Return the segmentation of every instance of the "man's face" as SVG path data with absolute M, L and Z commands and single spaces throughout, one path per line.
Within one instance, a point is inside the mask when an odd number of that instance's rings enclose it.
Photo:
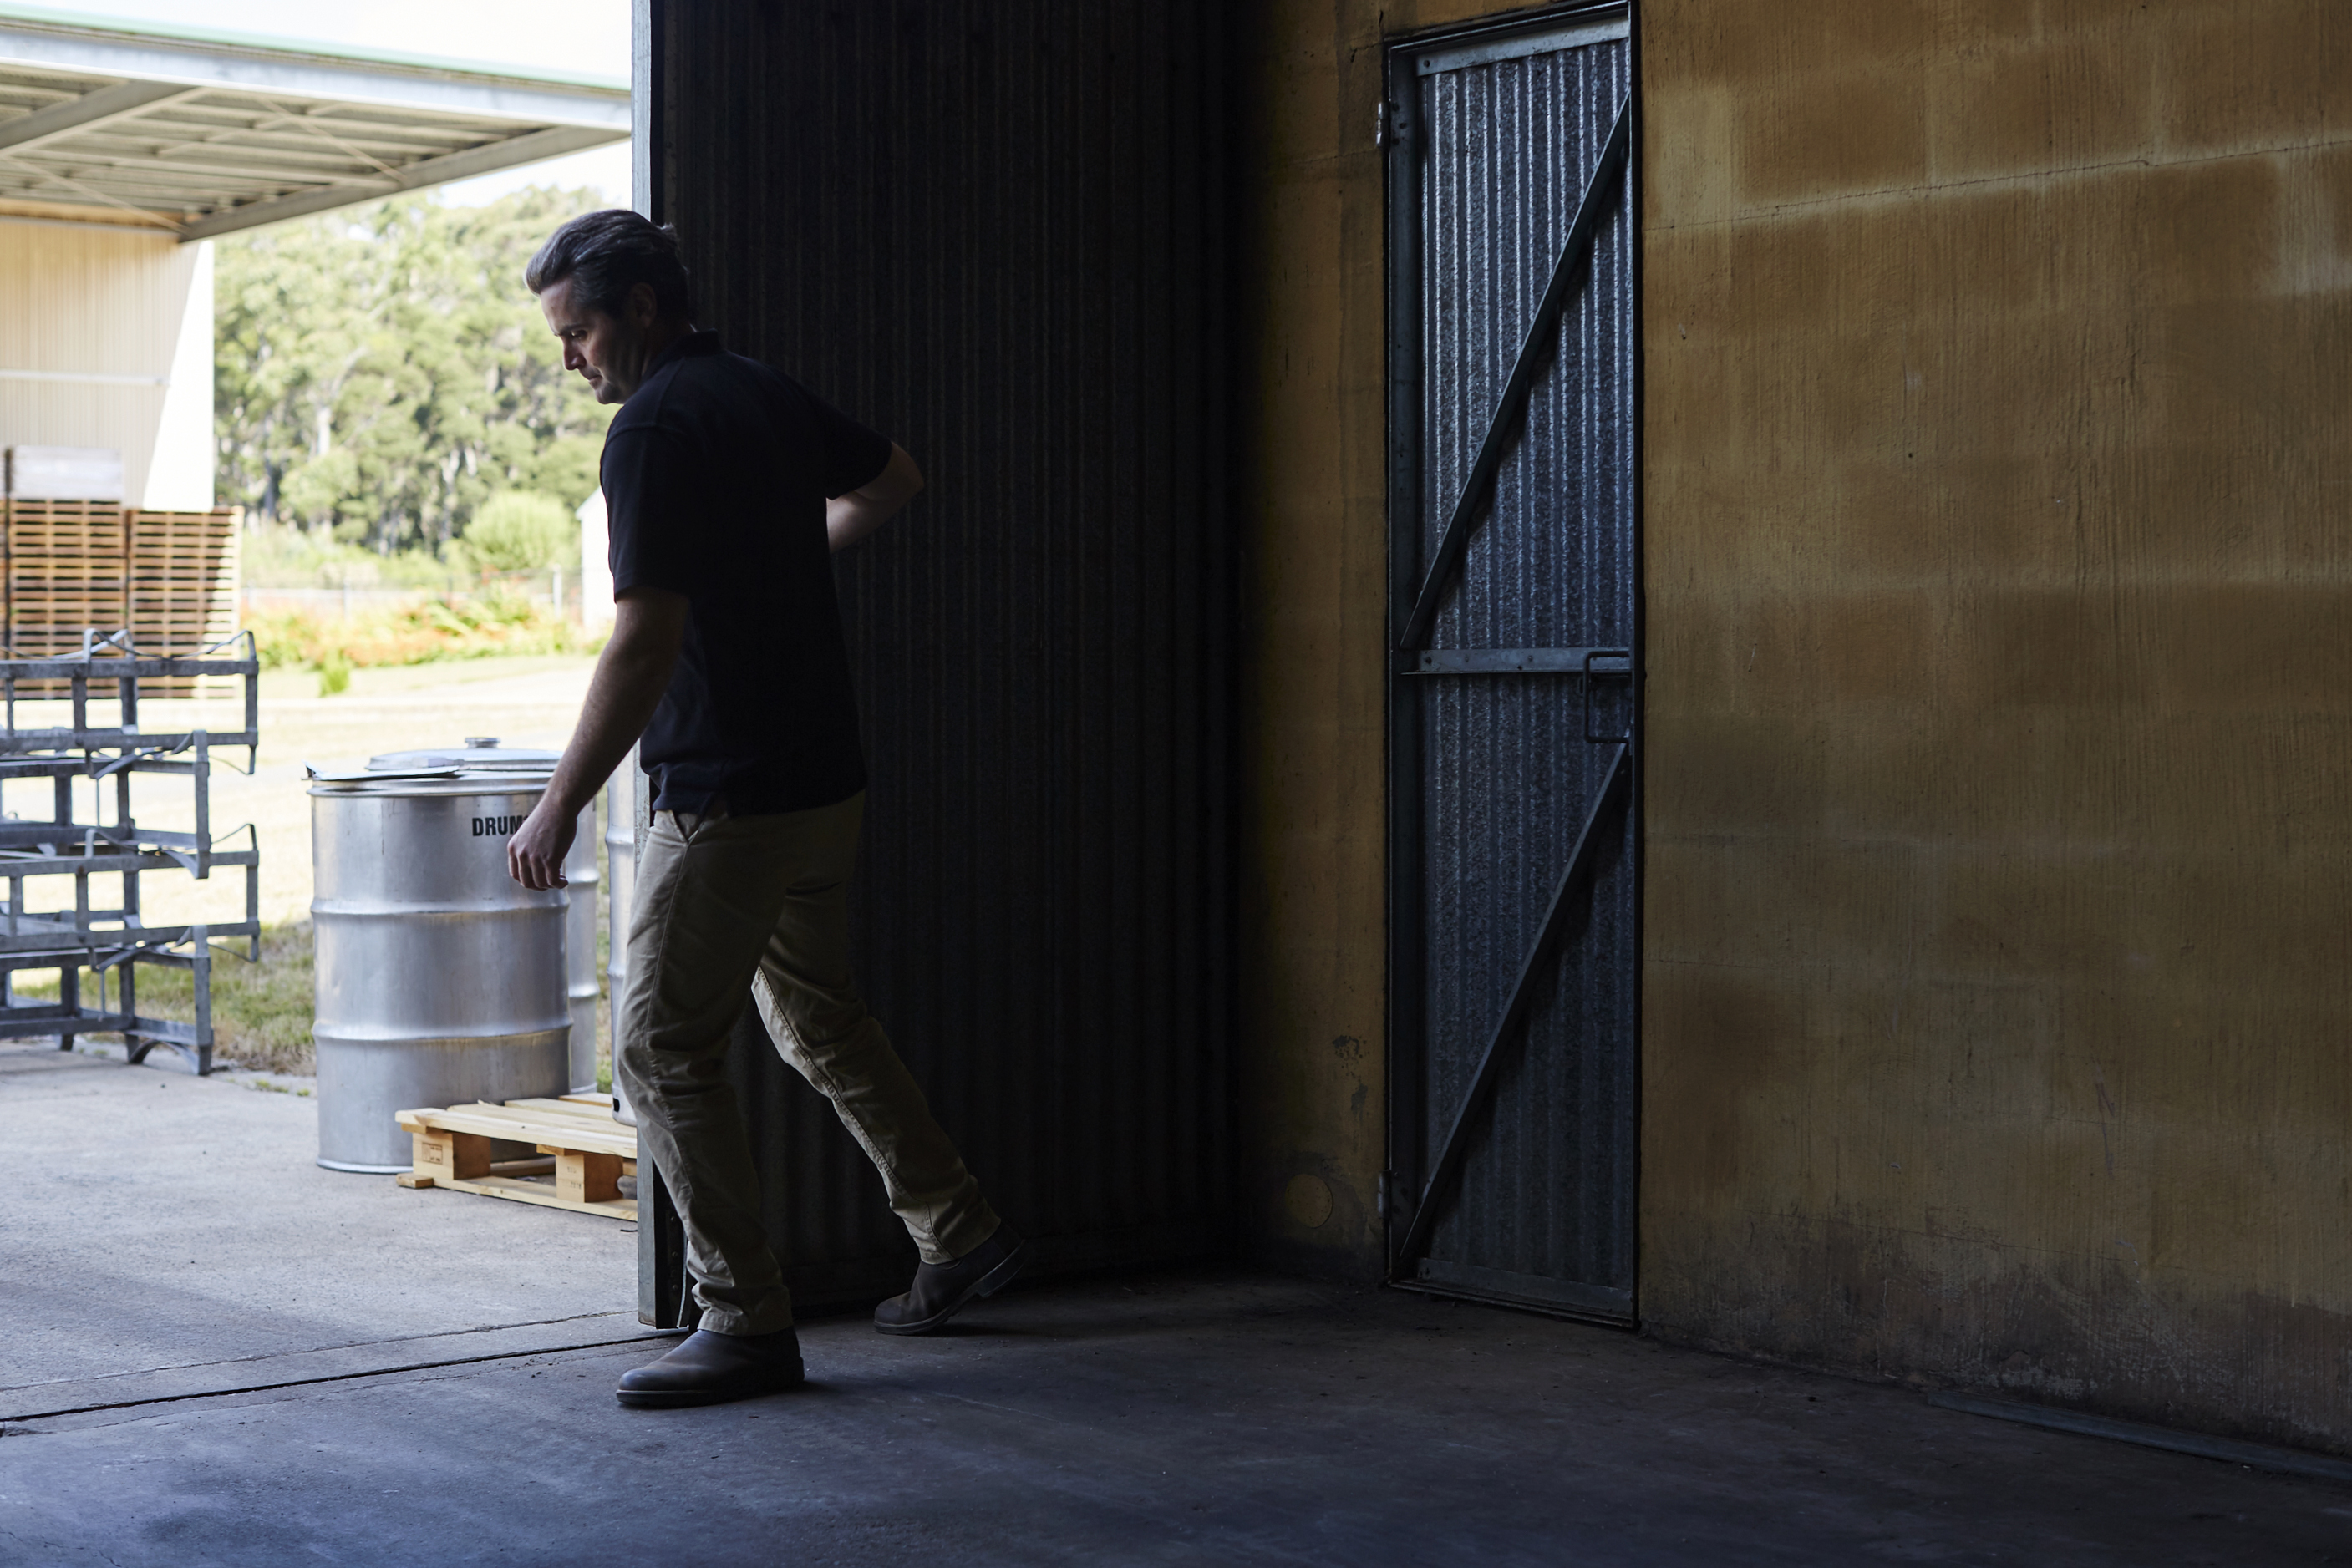
M 575 279 L 564 278 L 548 287 L 539 297 L 549 326 L 562 345 L 564 368 L 583 374 L 600 403 L 622 403 L 643 382 L 646 361 L 646 345 L 652 312 L 638 306 L 651 307 L 651 290 L 641 284 L 625 303 L 620 316 L 573 303 Z

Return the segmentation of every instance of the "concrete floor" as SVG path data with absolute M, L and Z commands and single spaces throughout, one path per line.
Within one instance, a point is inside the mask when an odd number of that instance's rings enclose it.
M 308 1166 L 308 1102 L 220 1082 L 0 1047 L 0 1177 L 10 1195 L 0 1237 L 0 1563 L 2352 1563 L 2352 1489 L 1934 1410 L 1913 1394 L 1667 1349 L 1628 1334 L 1516 1313 L 1219 1270 L 1016 1291 L 980 1305 L 935 1340 L 884 1340 L 855 1317 L 803 1324 L 811 1387 L 742 1406 L 665 1413 L 620 1410 L 612 1380 L 658 1348 L 628 1318 L 630 1238 L 610 1222 L 324 1173 Z
M 230 1386 L 244 1385 L 241 1361 L 476 1333 L 513 1324 L 604 1321 L 604 1338 L 634 1332 L 635 1237 L 609 1219 L 540 1213 L 527 1205 L 396 1188 L 391 1176 L 355 1176 L 317 1168 L 314 1102 L 299 1094 L 264 1092 L 225 1078 L 196 1080 L 164 1051 L 141 1069 L 56 1050 L 49 1042 L 0 1041 L 0 1187 L 9 1195 L 0 1240 L 0 1389 L 222 1364 Z M 26 1393 L 0 1396 L 0 1413 L 27 1407 Z M 53 1391 L 42 1407 L 67 1403 Z

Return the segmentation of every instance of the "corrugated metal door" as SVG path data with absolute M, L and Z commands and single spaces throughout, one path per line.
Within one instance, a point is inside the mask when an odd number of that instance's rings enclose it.
M 1623 6 L 1399 45 L 1390 52 L 1391 340 L 1392 1166 L 1389 1209 L 1392 1279 L 1414 1288 L 1624 1321 L 1633 1313 L 1637 961 L 1634 741 L 1636 612 L 1633 245 L 1626 172 L 1631 40 Z
M 640 65 L 649 209 L 680 229 L 706 324 L 902 441 L 930 481 L 908 516 L 835 559 L 872 780 L 852 920 L 866 994 L 994 1203 L 1034 1243 L 1032 1271 L 1172 1262 L 1230 1251 L 1234 1231 L 1230 792 L 1232 556 L 1224 493 L 1222 9 L 1046 0 L 946 0 L 921 5 L 653 4 L 643 10 Z M 871 1166 L 822 1099 L 778 1060 L 755 1013 L 739 1024 L 730 1075 L 750 1126 L 772 1238 L 801 1301 L 869 1301 L 904 1289 L 915 1257 Z M 645 1312 L 674 1318 L 680 1286 L 677 1237 L 651 1185 L 653 1223 L 641 1233 Z

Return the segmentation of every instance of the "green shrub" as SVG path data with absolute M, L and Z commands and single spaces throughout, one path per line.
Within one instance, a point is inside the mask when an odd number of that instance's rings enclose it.
M 247 519 L 240 546 L 239 573 L 244 586 L 251 588 L 405 589 L 420 591 L 446 591 L 475 575 L 475 562 L 458 559 L 463 550 L 452 549 L 449 559 L 421 546 L 387 554 L 335 539 L 331 534 Z
M 320 696 L 331 696 L 346 691 L 350 684 L 352 670 L 350 660 L 341 649 L 329 650 L 318 664 Z
M 562 502 L 549 496 L 511 490 L 492 497 L 480 507 L 462 537 L 467 549 L 483 567 L 497 572 L 556 566 L 576 567 L 579 550 L 576 519 Z
M 255 633 L 260 664 L 267 669 L 312 667 L 320 671 L 324 695 L 327 663 L 337 660 L 351 668 L 404 665 L 488 656 L 594 653 L 602 648 L 604 632 L 586 632 L 540 601 L 497 583 L 476 594 L 420 599 L 410 603 L 358 612 L 348 618 L 325 616 L 303 611 L 257 611 L 247 616 L 246 626 Z

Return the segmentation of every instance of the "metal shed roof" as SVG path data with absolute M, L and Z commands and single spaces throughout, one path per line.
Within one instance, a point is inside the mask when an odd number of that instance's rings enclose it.
M 331 53 L 246 35 L 150 26 L 9 5 L 0 8 L 0 202 L 86 208 L 198 239 L 476 175 L 625 139 L 630 134 L 630 92 L 624 82 L 508 73 L 477 65 L 413 57 Z

